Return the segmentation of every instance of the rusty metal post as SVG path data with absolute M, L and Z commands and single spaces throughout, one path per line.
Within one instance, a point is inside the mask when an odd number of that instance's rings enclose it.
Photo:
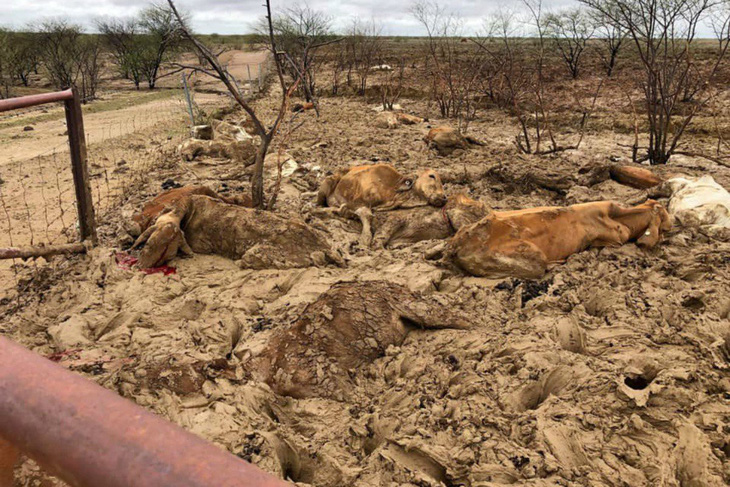
M 0 336 L 0 440 L 4 439 L 38 462 L 49 472 L 74 487 L 156 487 L 165 486 L 188 487 L 285 487 L 291 485 L 269 474 L 216 446 L 149 412 L 130 401 Z
M 64 101 L 71 158 L 79 221 L 80 240 L 90 240 L 93 245 L 97 244 L 96 224 L 88 169 L 86 144 L 80 99 L 77 90 L 72 88 L 73 97 Z

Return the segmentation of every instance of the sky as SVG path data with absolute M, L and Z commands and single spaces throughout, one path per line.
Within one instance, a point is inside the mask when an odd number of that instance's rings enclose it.
M 0 26 L 19 28 L 31 22 L 37 22 L 46 18 L 62 18 L 83 26 L 90 32 L 94 30 L 94 21 L 101 18 L 130 16 L 149 5 L 150 0 L 9 0 L 3 7 L 0 17 Z M 409 13 L 412 0 L 307 0 L 308 7 L 328 13 L 332 19 L 335 30 L 343 32 L 355 16 L 367 20 L 373 19 L 383 27 L 383 35 L 424 35 L 425 31 Z M 197 33 L 240 34 L 251 32 L 255 23 L 264 13 L 263 0 L 176 0 L 176 5 L 192 14 L 193 26 Z M 442 0 L 441 3 L 462 19 L 466 35 L 476 33 L 481 27 L 483 18 L 501 7 L 518 2 L 501 0 Z M 547 9 L 557 9 L 577 4 L 577 0 L 542 0 Z M 272 0 L 273 10 L 293 4 L 292 0 Z

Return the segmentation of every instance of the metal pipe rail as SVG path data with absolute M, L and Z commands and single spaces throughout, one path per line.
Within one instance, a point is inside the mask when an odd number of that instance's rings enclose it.
M 50 473 L 75 487 L 214 487 L 250 486 L 255 487 L 281 487 L 291 485 L 277 478 L 98 385 L 0 336 L 0 470 L 12 453 L 11 444 L 38 462 Z M 7 470 L 0 472 L 0 482 L 7 477 Z
M 75 97 L 72 88 L 64 91 L 25 96 L 0 100 L 0 112 L 31 107 L 44 104 L 71 100 Z

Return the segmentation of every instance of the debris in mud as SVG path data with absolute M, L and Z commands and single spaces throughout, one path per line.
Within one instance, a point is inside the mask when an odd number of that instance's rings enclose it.
M 542 295 L 546 294 L 553 282 L 552 277 L 541 281 L 533 280 L 525 280 L 514 278 L 512 278 L 501 282 L 496 285 L 494 289 L 513 291 L 517 289 L 521 289 L 520 301 L 523 307 L 530 301 Z
M 162 190 L 167 190 L 177 188 L 181 188 L 182 186 L 183 185 L 177 182 L 172 179 L 166 179 L 161 185 Z

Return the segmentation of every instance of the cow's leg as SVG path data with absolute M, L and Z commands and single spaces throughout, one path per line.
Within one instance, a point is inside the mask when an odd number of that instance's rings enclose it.
M 179 246 L 179 250 L 186 256 L 193 256 L 194 254 L 193 250 L 192 249 L 189 245 L 186 239 L 184 232 L 180 230 L 179 238 L 180 238 Z
M 360 237 L 360 245 L 365 248 L 369 248 L 372 242 L 373 235 L 372 234 L 372 220 L 373 216 L 372 212 L 369 208 L 365 207 L 359 207 L 355 212 L 356 215 L 360 220 L 362 224 L 362 229 Z
M 316 207 L 309 209 L 309 214 L 323 218 L 342 217 L 350 218 L 351 212 L 349 213 L 344 205 L 340 207 Z
M 132 249 L 136 249 L 143 245 L 150 237 L 155 231 L 156 227 L 152 225 L 145 230 L 135 241 L 131 248 Z
M 14 483 L 14 469 L 19 459 L 19 451 L 11 444 L 0 438 L 0 487 L 13 487 Z
M 395 216 L 388 216 L 383 222 L 375 231 L 373 239 L 373 247 L 378 248 L 385 248 L 397 232 L 402 229 L 404 223 L 402 219 Z

